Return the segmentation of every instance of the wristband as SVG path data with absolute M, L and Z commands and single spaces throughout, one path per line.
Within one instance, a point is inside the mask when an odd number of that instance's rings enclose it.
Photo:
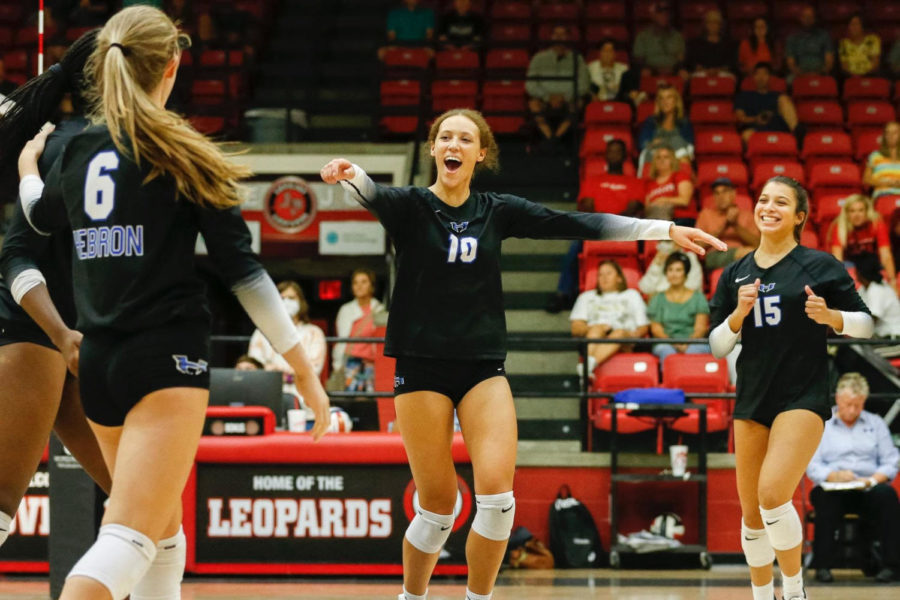
M 873 476 L 872 476 L 868 478 L 869 484 L 870 482 L 870 487 L 874 487 L 879 484 L 879 481 Z

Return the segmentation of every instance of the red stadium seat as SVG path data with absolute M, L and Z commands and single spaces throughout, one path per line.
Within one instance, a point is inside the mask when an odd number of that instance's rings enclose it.
M 682 78 L 678 76 L 643 76 L 640 81 L 640 90 L 652 96 L 656 94 L 659 87 L 672 86 L 681 94 L 683 94 L 684 82 Z
M 728 367 L 725 358 L 717 359 L 710 354 L 676 354 L 666 357 L 663 363 L 663 387 L 681 389 L 686 393 L 710 393 L 727 392 L 729 387 Z M 726 399 L 691 399 L 692 403 L 707 405 L 706 426 L 708 432 L 725 431 L 730 427 L 731 403 Z M 668 428 L 685 433 L 697 434 L 700 430 L 700 414 L 696 411 L 687 411 L 686 415 L 668 424 Z
M 11 47 L 13 43 L 13 29 L 9 27 L 4 26 L 0 26 L 0 49 L 5 49 Z
M 13 72 L 28 73 L 29 69 L 28 53 L 24 50 L 15 50 L 6 52 L 3 55 L 3 60 L 6 71 Z
M 632 112 L 631 104 L 622 102 L 609 102 L 593 101 L 588 104 L 585 110 L 584 121 L 584 125 L 589 128 L 598 124 L 607 125 L 607 124 L 627 126 L 631 124 Z
M 531 7 L 531 2 L 523 0 L 501 0 L 494 3 L 491 12 L 492 19 L 497 21 L 508 20 L 530 20 L 532 12 Z
M 734 124 L 734 111 L 733 104 L 730 100 L 726 101 L 717 100 L 715 101 L 697 101 L 692 103 L 689 113 L 689 119 L 695 127 L 700 127 L 712 125 Z
M 569 40 L 572 42 L 581 42 L 581 29 L 571 23 L 564 23 L 560 24 L 554 23 L 543 23 L 538 25 L 537 38 L 540 42 L 548 42 L 552 39 L 553 30 L 560 25 L 566 25 L 569 32 Z
M 611 39 L 620 44 L 627 44 L 631 38 L 628 29 L 625 25 L 618 23 L 604 23 L 594 22 L 586 24 L 584 41 L 590 47 L 594 46 L 607 39 Z
M 380 127 L 386 132 L 391 134 L 406 135 L 412 134 L 417 131 L 419 123 L 418 117 L 414 116 L 384 116 L 379 121 Z
M 864 99 L 880 99 L 887 100 L 890 96 L 890 81 L 884 78 L 878 77 L 851 77 L 844 82 L 842 98 L 846 101 Z
M 751 135 L 747 144 L 746 156 L 753 163 L 771 158 L 779 157 L 796 157 L 798 152 L 796 137 L 792 133 L 778 132 L 757 132 Z
M 626 144 L 626 150 L 629 155 L 633 153 L 634 149 L 634 144 L 630 128 L 626 127 L 605 127 L 601 128 L 597 127 L 586 130 L 582 143 L 580 156 L 584 157 L 592 155 L 604 155 L 607 142 L 612 139 L 620 139 Z
M 17 2 L 6 3 L 0 4 L 0 23 L 16 26 L 21 25 L 25 3 Z
M 607 392 L 616 392 L 632 388 L 642 388 L 659 386 L 659 363 L 657 357 L 648 353 L 621 353 L 613 356 L 595 369 L 594 389 Z
M 637 257 L 638 253 L 638 243 L 635 241 L 608 241 L 589 240 L 585 241 L 581 252 L 586 256 L 619 257 Z
M 192 85 L 192 100 L 194 104 L 203 105 L 212 105 L 221 104 L 224 100 L 226 96 L 226 86 L 224 81 L 220 80 L 195 80 Z
M 381 106 L 416 106 L 420 103 L 421 89 L 421 85 L 419 81 L 413 80 L 390 80 L 386 81 L 382 81 L 380 85 Z
M 881 214 L 885 221 L 889 222 L 894 211 L 900 209 L 900 195 L 882 195 L 875 202 L 876 210 Z
M 847 194 L 821 194 L 816 196 L 814 213 L 815 221 L 821 225 L 825 225 L 829 224 L 839 215 L 846 200 Z
M 792 178 L 803 184 L 805 179 L 803 167 L 800 163 L 790 159 L 784 160 L 777 160 L 773 159 L 762 161 L 754 165 L 753 172 L 753 177 L 751 188 L 758 194 L 768 179 L 775 176 L 787 176 Z
M 836 101 L 828 100 L 812 100 L 798 103 L 797 108 L 798 116 L 800 121 L 808 126 L 820 128 L 824 127 L 839 128 L 843 126 L 843 112 L 840 105 Z
M 809 4 L 804 0 L 782 0 L 773 4 L 774 8 L 774 20 L 776 24 L 792 25 L 798 23 L 803 8 Z
M 727 17 L 729 21 L 751 21 L 760 17 L 768 17 L 769 9 L 768 3 L 762 0 L 745 0 L 741 2 L 732 2 L 726 3 L 727 13 Z
M 888 101 L 870 100 L 862 100 L 849 103 L 847 123 L 853 128 L 861 126 L 870 126 L 883 127 L 885 123 L 896 120 L 896 113 L 894 108 Z
M 724 267 L 713 270 L 709 274 L 709 288 L 707 294 L 707 298 L 712 298 L 716 291 L 718 284 L 720 278 L 724 271 Z
M 655 112 L 655 103 L 651 101 L 645 101 L 637 105 L 635 124 L 640 125 Z
M 718 2 L 711 0 L 683 0 L 678 3 L 680 16 L 682 21 L 703 21 L 705 14 L 712 10 L 718 10 Z
M 695 135 L 695 148 L 697 155 L 701 157 L 716 156 L 729 156 L 740 157 L 742 150 L 742 141 L 740 135 L 732 130 L 707 130 L 705 131 L 698 131 Z
M 225 128 L 225 118 L 218 116 L 208 116 L 197 115 L 189 117 L 190 123 L 197 131 L 206 135 L 215 135 L 221 133 Z
M 523 43 L 531 42 L 531 28 L 529 24 L 506 22 L 495 22 L 491 27 L 490 34 L 490 38 L 493 42 L 498 43 L 510 42 Z
M 625 18 L 625 3 L 617 1 L 601 1 L 599 2 L 593 1 L 586 4 L 585 9 L 585 19 L 589 21 L 605 21 L 622 22 Z
M 601 176 L 607 173 L 607 169 L 605 157 L 599 156 L 589 156 L 582 163 L 582 168 L 581 179 L 586 180 L 595 177 Z M 623 175 L 632 176 L 636 176 L 636 170 L 634 165 L 630 160 L 626 160 L 623 164 Z
M 446 50 L 437 52 L 435 56 L 435 69 L 439 76 L 448 72 L 457 73 L 465 71 L 470 75 L 477 71 L 480 65 L 480 61 L 478 53 L 471 50 L 462 49 L 458 50 Z
M 424 48 L 406 48 L 396 47 L 386 51 L 383 58 L 383 63 L 386 68 L 418 70 L 426 70 L 430 64 L 431 56 L 428 50 Z
M 733 159 L 705 159 L 698 162 L 697 175 L 697 186 L 705 186 L 710 184 L 716 179 L 722 177 L 728 177 L 739 188 L 748 186 L 748 175 L 747 168 L 741 160 Z
M 813 157 L 830 156 L 851 157 L 853 153 L 851 137 L 842 131 L 836 130 L 830 130 L 828 131 L 818 131 L 808 133 L 805 137 L 801 157 L 805 160 Z
M 900 23 L 900 5 L 894 2 L 881 2 L 876 0 L 867 3 L 867 12 L 868 22 L 872 24 L 885 22 Z
M 825 75 L 802 75 L 795 78 L 792 85 L 792 95 L 795 100 L 800 100 L 818 98 L 837 98 L 838 94 L 837 82 L 833 77 Z
M 551 21 L 561 22 L 578 20 L 580 16 L 580 6 L 575 3 L 541 3 L 537 8 L 536 18 L 540 21 Z
M 851 0 L 828 0 L 819 3 L 818 10 L 818 16 L 823 22 L 830 23 L 840 23 L 845 25 L 854 14 L 860 12 L 860 2 Z
M 692 98 L 705 97 L 721 97 L 732 98 L 735 93 L 736 81 L 734 77 L 722 76 L 700 76 L 691 78 L 689 89 Z
M 808 224 L 801 232 L 800 245 L 814 249 L 819 249 L 819 239 L 813 228 Z
M 498 81 L 485 81 L 482 90 L 482 109 L 486 112 L 494 112 L 515 111 L 524 112 L 526 108 L 525 82 L 520 80 L 500 80 Z
M 530 57 L 527 50 L 519 48 L 497 48 L 487 52 L 485 60 L 486 75 L 496 71 L 499 72 L 520 72 L 524 74 L 528 67 L 530 61 Z
M 785 93 L 787 90 L 787 84 L 784 78 L 772 75 L 769 82 L 769 90 L 774 92 Z M 756 86 L 752 76 L 746 76 L 741 82 L 740 91 L 755 91 Z
M 486 114 L 485 118 L 492 130 L 496 134 L 510 134 L 515 135 L 521 132 L 526 123 L 525 117 L 494 115 Z
M 815 190 L 821 188 L 845 188 L 858 189 L 861 184 L 861 175 L 859 167 L 854 162 L 839 162 L 835 161 L 828 164 L 818 164 L 813 166 L 809 174 L 809 187 Z
M 854 130 L 852 135 L 854 147 L 854 158 L 859 161 L 867 160 L 868 156 L 880 147 L 883 130 L 879 128 L 875 129 L 868 129 Z
M 432 100 L 432 109 L 435 113 L 461 107 L 475 108 L 477 103 L 478 83 L 473 80 L 455 80 L 440 80 L 432 82 L 431 88 Z

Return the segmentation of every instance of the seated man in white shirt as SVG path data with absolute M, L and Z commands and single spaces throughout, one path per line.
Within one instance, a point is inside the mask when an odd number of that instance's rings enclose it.
M 866 379 L 858 373 L 845 373 L 837 383 L 836 406 L 833 417 L 827 421 L 821 442 L 807 469 L 807 475 L 816 486 L 809 495 L 815 510 L 815 531 L 813 545 L 813 564 L 816 568 L 816 580 L 825 583 L 833 582 L 831 569 L 837 556 L 836 537 L 844 515 L 851 512 L 859 515 L 863 525 L 873 532 L 872 538 L 881 544 L 881 566 L 874 579 L 885 584 L 900 577 L 900 501 L 890 481 L 897 475 L 900 453 L 894 445 L 887 425 L 878 415 L 862 410 L 870 390 Z M 827 491 L 828 483 L 852 483 L 856 489 Z
M 900 300 L 894 288 L 884 283 L 881 273 L 882 267 L 876 255 L 863 254 L 854 259 L 856 267 L 857 278 L 861 285 L 858 293 L 870 310 L 875 323 L 875 333 L 876 337 L 889 338 L 900 337 Z

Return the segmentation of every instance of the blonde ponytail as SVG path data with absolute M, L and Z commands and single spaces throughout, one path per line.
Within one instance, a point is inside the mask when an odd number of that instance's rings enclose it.
M 238 181 L 251 175 L 250 169 L 232 163 L 217 145 L 198 132 L 182 117 L 157 105 L 150 94 L 157 88 L 171 59 L 179 52 L 180 33 L 170 19 L 160 10 L 147 6 L 134 6 L 122 10 L 110 19 L 99 34 L 96 49 L 88 61 L 86 72 L 93 84 L 91 88 L 92 120 L 106 124 L 118 150 L 139 164 L 145 159 L 151 168 L 145 183 L 165 173 L 174 177 L 179 194 L 198 204 L 224 208 L 240 204 Z

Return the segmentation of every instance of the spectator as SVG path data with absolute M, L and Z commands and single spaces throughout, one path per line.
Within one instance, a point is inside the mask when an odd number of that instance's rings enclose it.
M 869 155 L 863 178 L 864 185 L 871 187 L 873 200 L 886 195 L 900 195 L 900 123 L 893 121 L 885 125 L 880 142 L 880 147 Z
M 15 83 L 7 79 L 6 78 L 6 74 L 4 61 L 0 58 L 0 93 L 4 97 L 10 94 L 14 90 L 18 87 Z
M 619 94 L 622 77 L 629 69 L 628 64 L 615 61 L 615 43 L 608 39 L 601 42 L 599 46 L 599 57 L 587 64 L 591 85 L 591 91 L 597 101 L 613 101 Z
M 317 326 L 309 322 L 309 307 L 301 287 L 294 281 L 283 281 L 277 286 L 288 313 L 292 318 L 299 335 L 300 342 L 308 357 L 314 372 L 319 376 L 324 366 L 327 350 L 324 332 Z M 280 371 L 285 374 L 286 390 L 297 394 L 293 382 L 294 372 L 285 360 L 274 350 L 260 330 L 255 330 L 251 338 L 247 354 L 259 361 L 266 370 Z
M 897 494 L 890 484 L 897 473 L 897 466 L 900 455 L 891 438 L 891 433 L 881 417 L 863 409 L 870 390 L 866 380 L 860 373 L 845 373 L 838 381 L 836 392 L 836 406 L 832 418 L 827 421 L 821 441 L 807 469 L 807 475 L 815 485 L 809 496 L 816 513 L 813 546 L 813 560 L 818 581 L 828 583 L 834 581 L 830 569 L 837 560 L 837 534 L 844 514 L 852 512 L 871 528 L 881 545 L 882 565 L 875 578 L 879 582 L 889 582 L 900 576 L 900 505 Z M 852 483 L 858 486 L 852 489 L 826 491 L 827 484 Z
M 831 39 L 827 31 L 816 26 L 816 15 L 815 10 L 810 4 L 802 8 L 800 19 L 801 29 L 787 37 L 786 48 L 787 68 L 789 72 L 789 79 L 804 74 L 829 74 L 833 68 L 834 58 L 834 52 Z
M 374 297 L 376 281 L 375 273 L 367 269 L 357 269 L 353 271 L 351 282 L 354 299 L 340 307 L 336 320 L 337 337 L 373 337 L 376 331 L 375 317 L 377 313 L 384 311 L 383 305 Z M 332 362 L 334 371 L 344 383 L 343 389 L 350 391 L 372 391 L 374 387 L 374 362 L 377 355 L 376 345 L 369 343 L 339 343 L 333 347 Z
M 861 287 L 857 290 L 861 298 L 870 310 L 875 323 L 875 336 L 882 338 L 895 338 L 900 337 L 900 301 L 896 291 L 882 282 L 881 265 L 876 257 L 869 255 L 861 255 L 856 262 L 856 275 Z
M 730 38 L 723 30 L 723 18 L 720 10 L 709 10 L 704 17 L 704 31 L 701 36 L 690 41 L 687 48 L 687 65 L 693 75 L 715 75 L 724 73 L 732 75 L 735 71 L 735 62 L 736 49 Z
M 714 201 L 713 206 L 701 209 L 696 223 L 697 227 L 719 238 L 730 247 L 726 252 L 708 249 L 705 261 L 706 268 L 711 271 L 722 268 L 752 252 L 759 244 L 760 234 L 755 224 L 752 212 L 740 209 L 736 202 L 736 193 L 735 186 L 729 178 L 722 177 L 715 180 L 711 185 Z
M 387 28 L 386 37 L 388 45 L 379 49 L 379 58 L 383 59 L 385 53 L 395 45 L 412 46 L 429 46 L 433 38 L 435 25 L 435 15 L 431 8 L 420 5 L 420 0 L 403 0 L 403 6 L 392 9 L 387 16 Z
M 865 34 L 864 25 L 861 15 L 857 14 L 852 16 L 848 22 L 847 37 L 840 39 L 838 52 L 842 70 L 846 76 L 854 76 L 877 75 L 880 66 L 881 48 L 881 39 L 877 34 L 871 33 Z
M 643 174 L 643 165 L 649 158 L 649 146 L 661 143 L 673 149 L 675 153 L 675 157 L 682 162 L 688 163 L 693 159 L 694 147 L 694 135 L 692 125 L 685 116 L 684 104 L 680 93 L 673 86 L 661 86 L 657 93 L 654 114 L 647 118 L 642 125 L 639 133 L 638 142 L 639 148 L 642 152 L 639 161 L 638 172 Z
M 860 194 L 853 194 L 846 198 L 839 215 L 832 224 L 829 230 L 832 253 L 837 259 L 855 264 L 860 257 L 870 255 L 880 262 L 886 274 L 889 285 L 896 290 L 896 272 L 886 225 L 874 209 L 869 198 Z
M 258 360 L 247 354 L 246 354 L 239 357 L 235 363 L 234 370 L 248 371 L 264 370 L 264 365 Z
M 658 74 L 663 75 L 671 75 L 678 71 L 685 59 L 685 42 L 682 34 L 671 26 L 671 8 L 668 2 L 657 2 L 651 6 L 652 24 L 637 34 L 634 41 L 632 60 L 642 68 L 642 73 L 646 75 Z
M 686 287 L 686 279 L 691 270 L 691 261 L 683 252 L 673 252 L 666 259 L 664 269 L 670 287 L 665 292 L 657 294 L 651 298 L 648 308 L 651 335 L 655 338 L 706 338 L 709 328 L 709 307 L 705 297 L 700 290 Z M 709 344 L 663 343 L 655 343 L 652 352 L 663 362 L 667 356 L 678 353 L 710 353 Z
M 779 68 L 781 60 L 771 28 L 765 18 L 760 17 L 753 20 L 753 30 L 749 37 L 741 41 L 738 52 L 738 61 L 742 75 L 751 75 L 757 63 L 767 63 L 775 69 Z
M 475 48 L 481 44 L 484 31 L 484 20 L 482 16 L 471 9 L 471 0 L 454 0 L 454 8 L 441 17 L 438 29 L 438 41 L 447 48 Z
M 649 323 L 646 313 L 646 306 L 637 290 L 627 288 L 625 277 L 619 264 L 612 260 L 605 260 L 598 265 L 596 289 L 583 292 L 578 297 L 570 315 L 572 336 L 576 337 L 617 339 L 643 337 L 648 333 Z M 588 377 L 593 377 L 594 369 L 621 350 L 628 351 L 631 346 L 615 343 L 599 343 L 588 345 L 587 369 Z M 579 365 L 579 373 L 584 369 L 584 365 Z
M 657 241 L 656 253 L 639 282 L 638 287 L 643 294 L 649 297 L 667 291 L 670 285 L 665 268 L 668 259 L 675 250 L 675 245 L 669 240 Z M 694 290 L 701 290 L 703 282 L 702 266 L 695 253 L 679 250 L 688 258 L 691 267 L 686 270 L 685 287 Z
M 541 136 L 541 141 L 553 147 L 570 131 L 573 121 L 577 116 L 582 100 L 589 92 L 590 79 L 583 57 L 570 47 L 570 35 L 568 27 L 564 25 L 556 25 L 551 32 L 551 47 L 537 53 L 532 57 L 527 72 L 526 91 L 529 98 L 528 105 L 536 126 Z
M 607 142 L 605 158 L 606 162 L 604 174 L 592 177 L 582 182 L 578 200 L 578 209 L 585 212 L 635 213 L 634 204 L 640 205 L 644 196 L 643 182 L 633 175 L 625 175 L 624 168 L 627 157 L 626 146 L 621 139 L 614 139 Z M 581 240 L 573 241 L 568 252 L 564 258 L 556 292 L 551 294 L 545 307 L 546 311 L 554 314 L 571 307 L 578 292 L 578 257 L 584 245 Z
M 770 90 L 769 85 L 771 78 L 772 68 L 769 63 L 758 63 L 753 70 L 753 79 L 756 90 L 739 92 L 735 100 L 735 117 L 745 142 L 757 131 L 779 131 L 790 132 L 798 136 L 802 132 L 798 129 L 799 121 L 795 105 L 788 95 Z
M 671 220 L 676 207 L 688 207 L 693 199 L 694 187 L 689 174 L 678 169 L 674 151 L 670 146 L 662 145 L 655 149 L 649 178 L 645 179 L 645 215 L 649 218 Z
M 900 74 L 900 38 L 898 38 L 893 45 L 888 56 L 888 64 L 889 74 L 896 79 Z

